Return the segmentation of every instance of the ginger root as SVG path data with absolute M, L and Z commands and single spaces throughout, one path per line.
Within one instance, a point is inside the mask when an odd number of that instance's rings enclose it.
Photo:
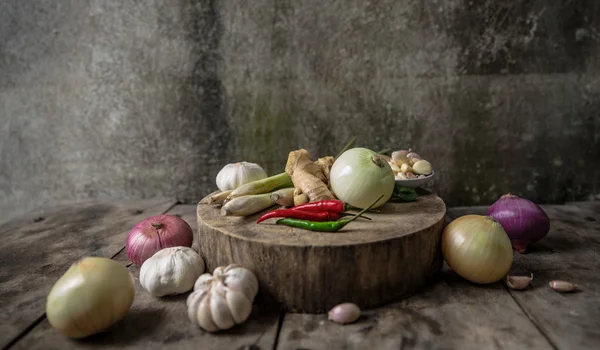
M 330 199 L 336 199 L 329 188 L 329 172 L 334 161 L 333 157 L 326 157 L 320 158 L 315 162 L 311 161 L 309 152 L 304 149 L 289 152 L 288 160 L 286 164 L 285 171 L 291 178 L 294 184 L 294 205 L 300 205 L 309 202 Z

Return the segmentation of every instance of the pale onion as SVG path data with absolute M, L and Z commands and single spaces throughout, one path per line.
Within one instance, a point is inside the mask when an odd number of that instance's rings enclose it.
M 496 282 L 506 276 L 513 262 L 513 253 L 510 239 L 502 227 L 497 221 L 490 217 L 478 215 L 465 215 L 454 220 L 444 229 L 442 237 L 442 251 L 444 259 L 450 268 L 463 278 L 475 283 L 484 284 Z
M 64 335 L 71 338 L 83 338 L 101 332 L 121 320 L 128 312 L 133 302 L 135 293 L 135 285 L 133 276 L 123 264 L 114 260 L 98 257 L 85 257 L 72 265 L 58 280 L 52 288 L 48 296 L 46 306 L 46 314 L 50 325 Z
M 232 190 L 244 184 L 262 179 L 267 178 L 267 173 L 262 167 L 255 163 L 252 163 L 243 161 L 241 162 L 226 164 L 219 172 L 216 177 L 216 183 L 218 188 L 222 191 L 227 191 Z
M 395 185 L 395 180 L 394 173 L 387 161 L 375 152 L 366 148 L 353 148 L 346 151 L 338 157 L 331 168 L 330 177 L 330 183 L 332 191 L 337 198 L 355 207 L 361 208 L 365 208 L 383 195 L 382 199 L 377 202 L 372 208 L 376 208 L 387 202 L 390 198 L 393 192 Z

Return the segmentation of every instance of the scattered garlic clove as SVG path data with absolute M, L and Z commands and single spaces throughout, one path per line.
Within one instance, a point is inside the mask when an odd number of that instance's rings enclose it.
M 407 154 L 409 154 L 409 152 L 405 150 L 399 150 L 401 151 L 396 151 L 392 153 L 392 157 L 393 162 L 399 166 L 403 165 L 401 164 L 409 163 L 409 159 L 407 158 Z
M 527 288 L 530 284 L 533 278 L 533 274 L 530 275 L 532 276 L 513 276 L 507 275 L 505 278 L 505 282 L 508 287 L 512 289 L 518 290 L 522 290 Z
M 409 171 L 404 174 L 405 175 L 407 179 L 414 179 L 418 177 L 412 172 Z
M 569 282 L 560 280 L 554 280 L 549 282 L 549 286 L 554 290 L 558 292 L 563 293 L 572 292 L 578 289 L 578 286 Z
M 414 172 L 415 173 L 421 175 L 427 175 L 431 174 L 432 170 L 431 164 L 428 161 L 424 160 L 420 160 L 415 163 L 412 168 Z
M 328 319 L 334 322 L 342 324 L 346 324 L 351 323 L 355 321 L 360 317 L 361 311 L 359 307 L 355 304 L 351 303 L 342 303 L 332 308 L 328 313 Z

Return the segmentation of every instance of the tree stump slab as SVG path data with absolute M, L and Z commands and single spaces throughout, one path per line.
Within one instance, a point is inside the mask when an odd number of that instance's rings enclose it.
M 357 219 L 337 232 L 317 232 L 277 225 L 274 218 L 256 225 L 257 218 L 266 211 L 247 217 L 222 217 L 217 207 L 202 203 L 197 206 L 197 242 L 208 269 L 212 272 L 216 267 L 235 263 L 252 270 L 256 275 L 260 284 L 258 302 L 280 306 L 291 312 L 322 313 L 341 302 L 354 302 L 362 308 L 381 306 L 417 292 L 437 277 L 443 262 L 440 243 L 446 209 L 444 201 L 431 193 L 417 197 L 417 201 L 406 203 L 387 203 L 366 215 L 373 220 Z

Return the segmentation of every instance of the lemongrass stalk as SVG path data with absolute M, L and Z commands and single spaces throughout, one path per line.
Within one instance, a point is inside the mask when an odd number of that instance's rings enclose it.
M 234 198 L 228 201 L 221 208 L 221 216 L 246 216 L 251 215 L 268 208 L 276 204 L 271 199 L 271 193 L 263 193 L 265 194 L 246 195 Z
M 214 205 L 223 204 L 230 194 L 231 194 L 232 190 L 227 190 L 229 191 L 224 191 L 213 196 L 211 196 L 208 203 Z
M 225 203 L 234 198 L 247 195 L 263 194 L 274 191 L 282 188 L 294 186 L 292 180 L 287 173 L 284 172 L 279 174 L 275 175 L 259 180 L 247 183 L 233 190 L 225 201 Z
M 211 203 L 211 199 L 212 197 L 221 193 L 223 192 L 221 190 L 217 190 L 209 194 L 200 200 L 198 204 L 209 204 Z
M 272 201 L 282 206 L 286 207 L 290 207 L 294 206 L 294 192 L 295 188 L 293 187 L 288 187 L 273 192 L 270 197 Z

